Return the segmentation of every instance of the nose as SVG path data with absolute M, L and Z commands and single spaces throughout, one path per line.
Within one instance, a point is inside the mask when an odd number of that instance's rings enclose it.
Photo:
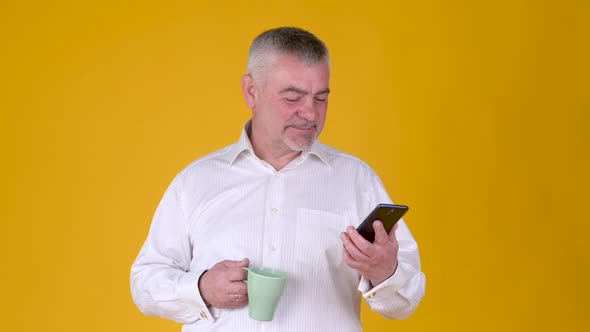
M 299 117 L 308 121 L 313 121 L 315 120 L 317 115 L 317 111 L 313 102 L 313 99 L 309 98 L 309 99 L 304 102 L 306 103 L 301 104 L 299 108 L 297 113 Z

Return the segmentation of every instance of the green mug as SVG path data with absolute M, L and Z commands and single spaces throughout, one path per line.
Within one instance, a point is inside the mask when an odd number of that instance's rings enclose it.
M 278 269 L 266 267 L 244 267 L 248 274 L 246 282 L 248 288 L 249 316 L 253 319 L 261 321 L 270 321 L 273 319 L 275 310 L 284 289 L 287 273 Z

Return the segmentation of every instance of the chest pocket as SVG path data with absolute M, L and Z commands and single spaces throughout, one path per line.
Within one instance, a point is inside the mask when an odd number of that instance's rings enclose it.
M 311 264 L 318 269 L 342 265 L 342 243 L 340 239 L 340 233 L 345 230 L 345 219 L 343 216 L 325 211 L 299 208 L 296 212 L 297 221 L 295 238 L 297 251 L 295 257 L 298 262 L 306 265 Z

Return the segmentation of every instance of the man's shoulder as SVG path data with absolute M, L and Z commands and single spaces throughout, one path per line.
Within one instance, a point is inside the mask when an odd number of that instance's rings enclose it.
M 333 167 L 354 167 L 365 168 L 370 170 L 371 168 L 365 161 L 354 155 L 331 146 L 320 142 L 316 142 L 316 147 L 318 154 L 325 162 Z
M 196 172 L 209 171 L 216 168 L 226 165 L 228 166 L 231 161 L 229 155 L 237 143 L 234 143 L 200 157 L 194 160 L 181 170 L 180 174 L 186 176 L 192 174 Z

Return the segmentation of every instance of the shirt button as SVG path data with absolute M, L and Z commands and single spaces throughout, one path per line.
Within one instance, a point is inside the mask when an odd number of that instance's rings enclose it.
M 271 211 L 272 215 L 276 215 L 278 213 L 278 209 L 276 208 L 272 208 Z
M 207 319 L 207 315 L 204 311 L 200 311 L 200 317 L 204 319 Z
M 276 251 L 276 247 L 272 244 L 270 245 L 270 249 L 272 252 Z

